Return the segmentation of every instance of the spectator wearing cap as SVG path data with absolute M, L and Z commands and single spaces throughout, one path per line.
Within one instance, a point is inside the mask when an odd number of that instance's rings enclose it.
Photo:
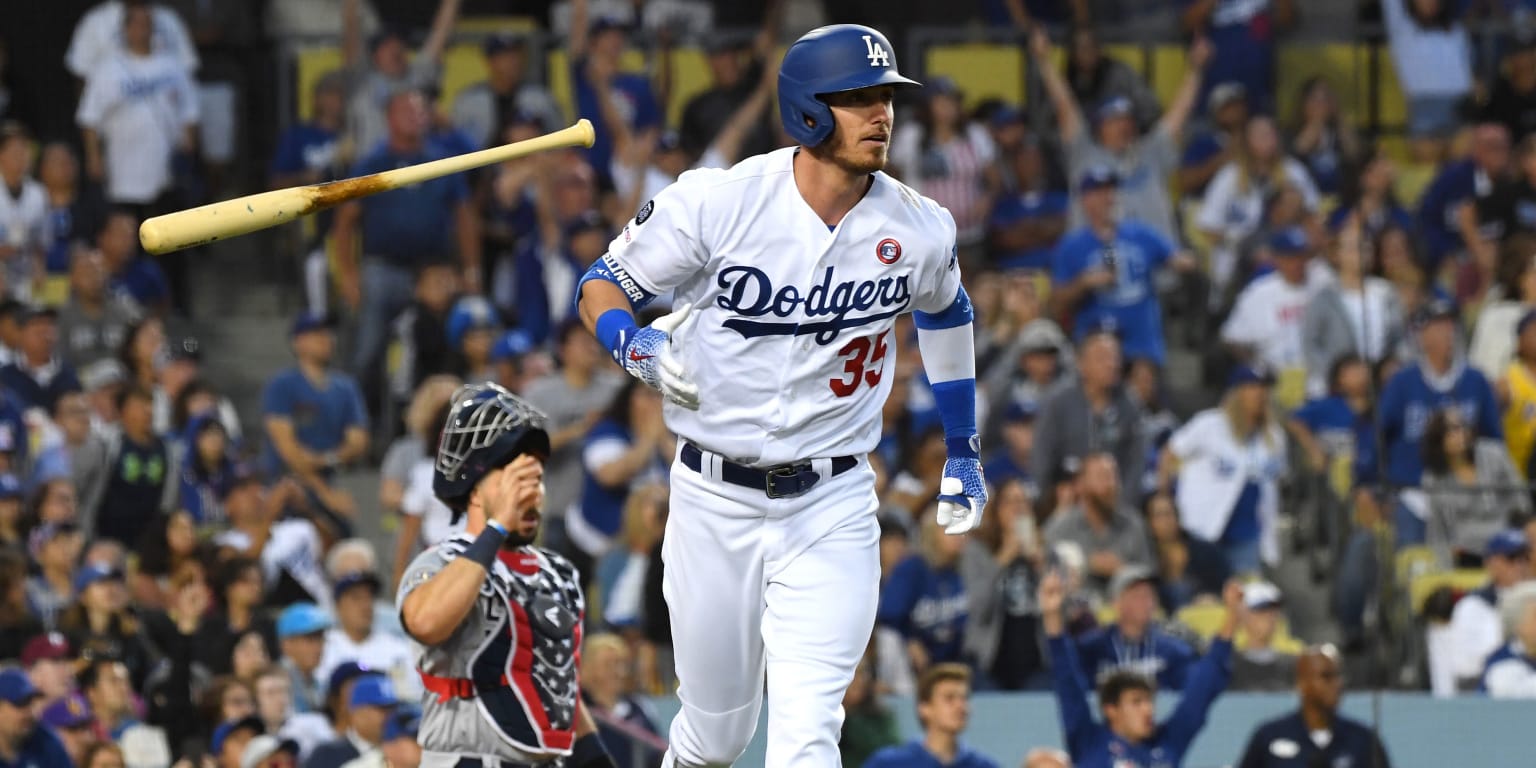
M 1146 450 L 1140 409 L 1123 385 L 1121 344 L 1112 322 L 1102 322 L 1081 335 L 1077 343 L 1077 376 L 1056 385 L 1040 404 L 1035 426 L 1031 473 L 1042 485 L 1041 499 L 1053 499 L 1055 495 L 1050 481 L 1069 458 L 1078 461 L 1091 452 L 1101 451 L 1113 454 L 1121 475 L 1120 489 L 1126 500 L 1137 498 Z
M 1043 579 L 1038 595 L 1043 624 L 1053 662 L 1052 677 L 1065 740 L 1074 765 L 1083 768 L 1108 768 L 1128 762 L 1133 765 L 1182 765 L 1184 754 L 1205 724 L 1210 707 L 1226 686 L 1234 633 L 1242 595 L 1235 583 L 1223 590 L 1226 615 L 1209 650 L 1199 661 L 1188 665 L 1187 681 L 1181 680 L 1181 686 L 1166 686 L 1161 673 L 1155 679 L 1136 668 L 1148 665 L 1133 662 L 1128 669 L 1115 669 L 1096 683 L 1101 719 L 1095 718 L 1088 705 L 1089 684 L 1079 670 L 1078 648 L 1065 633 L 1063 610 L 1065 590 L 1060 574 L 1053 571 Z M 1163 723 L 1155 722 L 1155 689 L 1182 688 L 1177 707 Z M 1149 584 L 1143 582 L 1132 588 L 1142 590 L 1148 616 L 1153 599 Z
M 1016 332 L 999 333 L 999 342 L 1008 344 L 998 352 L 995 362 L 983 368 L 982 380 L 990 399 L 986 412 L 994 418 L 1007 418 L 1017 408 L 1034 415 L 1038 412 L 1046 395 L 1066 377 L 1072 368 L 1072 345 L 1055 321 L 1045 318 L 1037 318 L 1028 322 Z M 1002 434 L 997 425 L 990 425 L 986 432 L 994 435 Z
M 1433 414 L 1425 428 L 1422 488 L 1427 506 L 1425 541 L 1445 566 L 1478 566 L 1485 542 L 1517 520 L 1526 518 L 1531 513 L 1531 499 L 1522 477 L 1514 468 L 1504 443 L 1498 440 L 1477 437 L 1463 414 L 1458 409 L 1442 409 Z
M 380 747 L 384 740 L 385 729 L 390 717 L 400 702 L 388 677 L 377 674 L 365 674 L 355 680 L 348 697 L 349 723 L 339 739 L 317 746 L 306 762 L 305 768 L 339 768 L 352 760 Z
M 336 342 L 329 318 L 302 312 L 293 322 L 290 338 L 297 365 L 274 375 L 263 390 L 263 414 L 268 442 L 264 463 L 272 474 L 291 476 L 326 509 L 330 523 L 345 531 L 351 527 L 347 519 L 355 510 L 350 498 L 329 488 L 338 470 L 362 457 L 369 445 L 368 416 L 358 384 L 351 376 L 330 368 Z
M 1499 596 L 1499 609 L 1507 642 L 1487 658 L 1481 680 L 1480 690 L 1495 699 L 1536 699 L 1536 581 L 1527 580 L 1510 588 Z
M 273 735 L 261 734 L 248 741 L 242 751 L 238 768 L 295 768 L 298 764 L 299 746 L 296 741 L 289 739 L 280 739 Z
M 928 79 L 916 116 L 917 125 L 905 127 L 891 138 L 890 161 L 898 175 L 920 193 L 938 202 L 953 214 L 957 230 L 956 238 L 964 265 L 979 263 L 979 249 L 985 237 L 985 227 L 992 200 L 1001 189 L 1001 178 L 994 166 L 996 149 L 986 128 L 968 120 L 964 108 L 963 95 L 955 82 L 946 77 Z
M 1294 713 L 1259 725 L 1252 735 L 1237 768 L 1307 768 L 1311 766 L 1371 766 L 1375 768 L 1390 768 L 1391 762 L 1376 732 L 1368 725 L 1340 715 L 1337 710 L 1342 695 L 1344 683 L 1339 653 L 1332 645 L 1310 647 L 1296 659 L 1294 667 L 1295 686 L 1300 698 L 1300 709 Z
M 387 110 L 392 95 L 406 89 L 424 89 L 436 86 L 441 76 L 443 52 L 459 13 L 460 0 L 439 0 L 427 37 L 419 49 L 413 52 L 409 50 L 404 29 L 385 25 L 364 39 L 362 28 L 364 18 L 358 0 L 346 0 L 341 7 L 341 35 L 344 66 L 352 86 L 346 120 L 351 142 L 359 154 L 366 155 L 384 140 L 389 132 Z
M 995 761 L 960 743 L 960 737 L 967 727 L 971 708 L 970 702 L 972 674 L 964 664 L 944 663 L 934 666 L 923 673 L 919 682 L 917 701 L 917 718 L 923 730 L 923 737 L 903 745 L 887 747 L 876 752 L 864 765 L 870 768 L 923 768 L 934 765 L 949 766 L 953 768 L 997 768 Z
M 369 570 L 340 575 L 336 580 L 334 593 L 336 625 L 325 633 L 325 650 L 318 669 L 319 676 L 327 676 L 342 663 L 349 661 L 360 663 L 369 669 L 390 676 L 413 700 L 421 691 L 419 678 L 414 672 L 414 659 L 407 641 L 376 628 L 374 604 L 382 585 L 377 575 Z
M 39 722 L 56 736 L 75 765 L 85 767 L 87 763 L 81 762 L 87 750 L 98 741 L 91 728 L 93 717 L 89 704 L 81 694 L 70 692 L 43 708 L 39 716 Z
M 515 394 L 522 394 L 530 382 L 547 372 L 547 358 L 536 348 L 532 339 L 525 331 L 515 329 L 505 332 L 497 339 L 491 349 L 490 358 L 493 374 L 492 380 Z
M 414 299 L 408 307 L 393 319 L 391 326 L 392 343 L 399 348 L 399 361 L 391 372 L 390 392 L 394 403 L 407 403 L 429 377 L 451 374 L 455 365 L 454 350 L 446 344 L 448 319 L 460 290 L 459 271 L 445 260 L 424 264 L 416 275 Z
M 1069 194 L 1052 184 L 1040 138 L 1027 134 L 1017 149 L 1006 157 L 1009 183 L 998 194 L 987 223 L 991 256 L 987 263 L 1003 270 L 1050 270 L 1055 247 L 1065 233 L 1070 202 Z M 1018 112 L 1009 106 L 992 119 L 1013 119 Z
M 325 648 L 325 634 L 332 626 L 332 619 L 326 611 L 312 603 L 294 603 L 283 610 L 276 621 L 276 630 L 281 652 L 279 663 L 290 675 L 294 713 L 318 712 L 324 703 L 322 696 L 322 676 L 317 673 Z
M 545 133 L 561 128 L 563 118 L 550 92 L 542 85 L 528 78 L 529 39 L 517 32 L 502 32 L 487 37 L 482 48 L 486 70 L 486 79 L 467 86 L 458 92 L 451 109 L 452 123 L 482 147 L 492 145 L 501 128 L 519 114 L 533 117 Z
M 1428 423 L 1435 412 L 1449 408 L 1458 408 L 1476 438 L 1503 439 L 1501 415 L 1492 387 L 1482 374 L 1467 366 L 1458 347 L 1458 313 L 1451 303 L 1438 299 L 1422 307 L 1414 319 L 1420 357 L 1416 364 L 1408 365 L 1397 371 L 1383 386 L 1378 409 L 1378 422 L 1386 457 L 1386 481 L 1395 488 L 1413 489 L 1419 487 L 1424 468 L 1422 445 Z M 1403 496 L 1409 515 L 1397 514 L 1399 542 L 1410 543 L 1423 540 L 1425 514 L 1423 497 L 1410 491 Z
M 1043 29 L 1035 32 L 1031 40 L 1031 53 L 1057 116 L 1057 126 L 1066 149 L 1068 174 L 1078 185 L 1072 226 L 1101 230 L 1101 237 L 1108 235 L 1102 222 L 1095 222 L 1111 213 L 1107 209 L 1094 216 L 1085 197 L 1090 188 L 1083 183 L 1091 169 L 1104 168 L 1121 180 L 1120 201 L 1122 219 L 1140 224 L 1166 243 L 1178 238 L 1167 181 L 1178 165 L 1178 144 L 1185 124 L 1194 108 L 1211 50 L 1205 40 L 1197 40 L 1189 52 L 1189 64 L 1183 81 L 1165 113 L 1144 137 L 1139 135 L 1134 102 L 1124 95 L 1114 95 L 1095 105 L 1091 134 L 1073 89 L 1051 63 L 1051 45 Z
M 1268 582 L 1258 581 L 1246 584 L 1243 589 L 1243 609 L 1235 642 L 1236 651 L 1233 656 L 1230 689 L 1237 691 L 1285 691 L 1294 684 L 1296 665 L 1301 644 L 1281 631 L 1283 618 L 1282 597 L 1279 588 Z
M 1461 691 L 1474 690 L 1483 670 L 1483 662 L 1506 641 L 1499 609 L 1501 596 L 1513 587 L 1531 577 L 1529 545 L 1526 536 L 1516 527 L 1499 532 L 1489 539 L 1483 550 L 1483 568 L 1489 576 L 1489 583 L 1456 599 L 1447 622 L 1430 622 L 1426 629 L 1426 643 L 1431 690 L 1438 697 L 1450 697 Z
M 136 545 L 142 537 L 145 524 L 156 519 L 173 490 L 175 478 L 166 444 L 152 429 L 153 393 L 140 387 L 129 387 L 118 394 L 118 404 L 120 429 L 110 463 L 110 473 L 100 506 L 95 512 L 93 538 L 109 538 L 129 546 Z
M 1337 279 L 1318 285 L 1303 310 L 1301 329 L 1303 361 L 1308 373 L 1308 393 L 1316 396 L 1327 391 L 1327 376 L 1335 362 L 1347 356 L 1360 358 L 1373 367 L 1389 357 L 1394 357 L 1406 336 L 1406 318 L 1399 298 L 1391 283 L 1372 274 L 1371 257 L 1359 226 L 1350 225 L 1340 232 L 1336 240 L 1334 265 Z
M 242 760 L 248 745 L 265 735 L 265 724 L 254 715 L 224 722 L 213 730 L 210 742 L 209 754 L 214 760 L 219 768 L 242 768 Z
M 377 574 L 379 570 L 379 558 L 373 543 L 367 538 L 356 537 L 339 541 L 332 544 L 325 558 L 325 570 L 328 578 L 334 583 L 351 574 L 366 572 Z M 381 583 L 380 593 L 375 595 L 374 608 L 374 629 L 405 639 L 406 635 L 401 625 L 399 616 L 393 600 L 393 589 L 386 590 Z
M 1284 430 L 1274 415 L 1270 401 L 1273 376 L 1263 367 L 1237 366 L 1230 376 L 1228 389 L 1219 406 L 1198 413 L 1171 436 L 1161 455 L 1157 478 L 1159 494 L 1173 492 L 1183 525 L 1193 536 L 1220 546 L 1231 569 L 1236 574 L 1257 574 L 1263 564 L 1278 564 L 1279 483 L 1287 474 L 1287 446 Z
M 157 433 L 172 438 L 180 435 L 188 426 L 192 417 L 208 413 L 219 420 L 229 441 L 237 444 L 244 438 L 239 417 L 230 399 L 213 391 L 201 374 L 202 351 L 199 340 L 188 335 L 168 345 L 166 359 L 157 367 L 156 376 L 154 415 L 154 427 Z
M 38 691 L 41 702 L 46 705 L 59 701 L 75 689 L 74 654 L 63 635 L 57 632 L 49 632 L 37 636 L 30 640 L 23 649 L 20 658 L 21 665 Z
M 1190 666 L 1196 659 L 1196 654 L 1189 644 L 1163 629 L 1156 620 L 1158 602 L 1156 574 L 1150 569 L 1139 565 L 1126 565 L 1110 581 L 1107 594 L 1114 609 L 1114 623 L 1079 636 L 1074 644 L 1077 671 L 1087 683 L 1096 684 L 1116 672 L 1128 671 L 1156 681 L 1158 687 L 1170 690 L 1184 690 Z M 1061 658 L 1053 649 L 1052 658 Z
M 985 476 L 993 483 L 999 486 L 1011 480 L 1017 480 L 1023 483 L 1032 500 L 1039 490 L 1030 472 L 1032 447 L 1034 443 L 1034 425 L 1037 414 L 1037 406 L 1012 403 L 1003 415 L 1001 431 L 1003 439 L 1000 448 L 991 455 L 985 466 Z
M 0 760 L 9 765 L 69 766 L 71 759 L 62 742 L 47 728 L 38 728 L 32 708 L 39 694 L 24 672 L 15 668 L 0 669 Z
M 58 357 L 58 311 L 52 308 L 37 306 L 26 309 L 21 320 L 20 342 L 14 357 L 0 369 L 0 381 L 12 394 L 23 409 L 39 408 L 50 413 L 56 401 L 64 392 L 77 390 L 81 388 L 73 369 Z
M 1060 314 L 1071 317 L 1078 338 L 1105 318 L 1111 319 L 1122 334 L 1123 353 L 1132 361 L 1161 367 L 1166 359 L 1155 273 L 1165 265 L 1183 271 L 1195 267 L 1191 257 L 1177 251 L 1172 241 L 1137 220 L 1117 219 L 1116 209 L 1120 177 L 1107 165 L 1088 166 L 1082 173 L 1077 187 L 1085 225 L 1063 237 L 1053 257 L 1052 282 L 1056 287 L 1053 298 Z
M 608 18 L 593 18 L 589 13 L 588 0 L 573 0 L 568 45 L 570 79 L 577 117 L 591 120 L 598 138 L 585 153 L 587 160 L 604 180 L 608 177 L 615 151 L 612 137 L 618 129 L 639 132 L 660 124 L 665 117 L 646 76 L 620 72 L 620 61 L 627 44 L 627 31 L 618 21 Z M 613 122 L 622 122 L 624 126 L 614 126 Z
M 74 572 L 84 543 L 78 525 L 68 522 L 41 523 L 28 537 L 28 551 L 38 571 L 28 579 L 26 590 L 28 607 L 50 631 L 56 630 L 59 616 L 74 598 L 73 590 Z
M 1212 243 L 1211 274 L 1215 298 L 1224 295 L 1234 284 L 1238 273 L 1239 245 L 1260 227 L 1264 220 L 1265 200 L 1277 190 L 1288 186 L 1300 193 L 1302 210 L 1309 216 L 1318 211 L 1319 195 L 1304 166 L 1285 154 L 1276 125 L 1270 117 L 1256 116 L 1249 120 L 1229 162 L 1212 179 L 1201 201 L 1193 223 Z
M 99 660 L 114 660 L 124 665 L 124 669 L 136 683 L 142 683 L 151 663 L 141 639 L 139 621 L 131 611 L 123 572 L 114 566 L 99 562 L 85 564 L 77 573 L 75 584 L 76 601 L 59 617 L 59 628 L 70 644 L 83 657 Z M 93 702 L 93 706 L 101 716 L 104 710 Z
M 1113 577 L 1124 568 L 1150 569 L 1153 561 L 1145 526 L 1135 511 L 1124 503 L 1114 456 L 1104 452 L 1092 452 L 1083 458 L 1073 494 L 1074 503 L 1054 511 L 1043 532 L 1047 546 L 1054 548 L 1063 541 L 1078 545 L 1087 558 L 1087 571 L 1093 585 L 1101 589 L 1109 584 Z
M 58 311 L 57 328 L 60 341 L 58 352 L 64 363 L 77 371 L 97 361 L 114 357 L 126 337 L 128 328 L 139 316 L 139 309 L 128 296 L 108 292 L 108 271 L 105 258 L 100 251 L 82 246 L 72 248 L 69 260 L 69 298 Z
M 280 481 L 269 490 L 262 487 L 260 477 L 241 472 L 236 474 L 223 505 L 231 528 L 214 536 L 214 544 L 224 555 L 239 554 L 258 560 L 262 568 L 267 606 L 285 606 L 295 602 L 307 601 L 329 606 L 332 596 L 321 565 L 323 553 L 319 530 L 312 520 L 302 515 L 282 517 L 283 508 L 292 505 L 302 509 L 305 502 L 302 491 L 293 480 Z
M 0 588 L 6 591 L 0 591 L 0 659 L 17 659 L 30 639 L 44 631 L 42 624 L 29 610 L 25 600 L 26 560 L 16 549 L 0 546 Z
M 449 315 L 445 334 L 447 345 L 458 357 L 456 373 L 468 381 L 486 381 L 492 377 L 489 358 L 492 346 L 502 327 L 502 319 L 499 312 L 488 300 L 481 296 L 465 296 L 456 301 Z
M 1307 235 L 1301 228 L 1289 228 L 1273 234 L 1268 244 L 1268 256 L 1275 269 L 1249 283 L 1238 295 L 1234 306 L 1221 329 L 1221 339 L 1241 361 L 1268 367 L 1271 371 L 1307 373 L 1307 354 L 1303 323 L 1309 306 L 1325 281 L 1310 268 L 1313 251 Z M 1354 339 L 1353 324 L 1332 330 L 1348 331 Z M 1385 342 L 1384 338 L 1375 345 L 1384 355 Z M 1364 333 L 1375 333 L 1373 329 L 1362 326 Z M 1384 312 L 1373 319 L 1386 320 Z M 1385 305 L 1385 298 L 1378 297 L 1381 305 Z
M 966 535 L 944 535 L 932 514 L 922 514 L 919 551 L 909 555 L 897 565 L 881 586 L 877 610 L 877 625 L 895 629 L 904 640 L 904 650 L 912 670 L 919 676 L 933 664 L 963 661 L 970 599 L 959 569 L 960 559 L 966 544 Z
M 1150 494 L 1144 500 L 1143 507 L 1157 565 L 1159 599 L 1164 612 L 1170 615 L 1202 596 L 1217 596 L 1232 573 L 1222 552 L 1216 545 L 1190 535 L 1181 524 L 1177 508 L 1172 498 L 1162 494 Z

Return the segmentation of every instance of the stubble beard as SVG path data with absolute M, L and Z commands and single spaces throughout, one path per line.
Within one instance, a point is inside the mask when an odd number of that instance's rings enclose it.
M 888 142 L 872 152 L 865 149 L 861 141 L 855 141 L 852 147 L 846 145 L 839 135 L 835 134 L 829 140 L 809 150 L 814 157 L 831 163 L 851 176 L 869 175 L 884 169 L 888 162 Z

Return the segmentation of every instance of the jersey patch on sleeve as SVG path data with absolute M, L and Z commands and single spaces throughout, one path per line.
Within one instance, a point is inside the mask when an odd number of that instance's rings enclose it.
M 635 217 L 635 222 L 636 226 L 644 224 L 650 217 L 654 210 L 654 200 L 648 200 L 639 209 Z

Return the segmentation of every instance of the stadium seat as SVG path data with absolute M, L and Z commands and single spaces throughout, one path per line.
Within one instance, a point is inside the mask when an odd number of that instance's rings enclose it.
M 1322 76 L 1333 88 L 1338 96 L 1340 108 L 1346 116 L 1359 120 L 1367 114 L 1365 95 L 1368 85 L 1363 49 L 1347 44 L 1304 44 L 1299 43 L 1281 47 L 1277 64 L 1276 103 L 1277 114 L 1282 122 L 1287 122 L 1298 112 L 1301 87 L 1315 76 Z
M 1153 49 L 1151 75 L 1149 83 L 1161 104 L 1167 105 L 1172 101 L 1185 74 L 1187 66 L 1187 52 L 1184 46 L 1176 45 L 1160 45 Z
M 946 76 L 954 80 L 965 95 L 965 109 L 972 109 L 979 103 L 988 99 L 999 99 L 1021 105 L 1025 100 L 1025 73 L 1027 64 L 1025 52 L 1022 47 L 1015 45 L 967 43 L 963 44 L 936 45 L 927 49 L 923 66 L 924 77 Z
M 1189 605 L 1182 608 L 1175 614 L 1175 619 L 1186 626 L 1197 635 L 1203 639 L 1209 639 L 1215 635 L 1225 618 L 1225 607 L 1219 603 L 1209 602 Z
M 340 48 L 335 46 L 322 46 L 302 49 L 297 52 L 295 60 L 295 86 L 296 113 L 300 121 L 308 121 L 311 117 L 311 102 L 310 95 L 316 82 L 326 73 L 340 68 L 343 64 L 343 57 Z
M 1409 210 L 1416 210 L 1423 194 L 1435 177 L 1439 170 L 1435 165 L 1426 163 L 1401 163 L 1398 168 L 1396 181 L 1394 187 L 1399 203 Z
M 1145 54 L 1142 46 L 1131 44 L 1115 44 L 1102 46 L 1102 55 L 1120 62 L 1127 66 L 1145 79 L 1148 73 L 1148 58 Z
M 486 77 L 485 61 L 482 46 L 477 43 L 458 43 L 447 48 L 444 53 L 442 71 L 440 105 L 445 110 L 449 109 L 458 93 L 467 86 L 480 81 Z
M 1409 582 L 1409 599 L 1415 616 L 1422 612 L 1426 598 L 1438 589 L 1444 587 L 1459 595 L 1479 588 L 1488 582 L 1488 575 L 1483 569 L 1457 569 L 1455 570 L 1439 570 L 1415 575 Z
M 487 35 L 510 32 L 527 33 L 531 34 L 540 32 L 539 20 L 530 16 L 507 15 L 509 16 L 471 16 L 459 19 L 453 29 L 454 35 Z
M 1404 547 L 1396 554 L 1395 569 L 1396 579 L 1399 584 L 1405 584 L 1418 575 L 1440 569 L 1438 558 L 1431 548 L 1423 546 Z

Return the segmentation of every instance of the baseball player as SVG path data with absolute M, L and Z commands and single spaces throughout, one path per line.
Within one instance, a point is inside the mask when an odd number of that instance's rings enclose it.
M 568 768 L 612 768 L 613 762 L 599 742 L 594 724 L 580 703 L 577 677 L 584 603 L 575 568 L 565 559 L 533 545 L 541 520 L 543 462 L 551 449 L 543 415 L 504 388 L 489 383 L 462 387 L 455 393 L 436 456 L 434 491 L 458 515 L 467 515 L 464 531 L 420 554 L 405 571 L 396 600 L 405 631 L 415 640 L 420 675 L 426 690 L 418 739 L 423 749 L 422 768 L 521 768 L 559 763 Z
M 788 48 L 779 71 L 778 94 L 783 127 L 800 145 L 749 158 L 729 170 L 692 170 L 644 205 L 582 279 L 577 303 L 583 319 L 628 372 L 664 393 L 666 423 L 679 439 L 663 553 L 681 702 L 663 766 L 728 766 L 743 752 L 757 724 L 766 672 L 769 708 L 767 767 L 839 765 L 840 700 L 870 637 L 876 609 L 879 573 L 874 475 L 865 457 L 880 438 L 881 406 L 890 394 L 896 316 L 915 312 L 919 346 L 941 415 L 949 451 L 936 515 L 950 534 L 975 527 L 987 498 L 977 454 L 972 309 L 957 268 L 954 221 L 950 213 L 882 172 L 892 134 L 894 90 L 919 84 L 898 74 L 894 52 L 882 33 L 862 25 L 834 25 L 813 30 Z M 641 329 L 633 313 L 669 289 L 677 296 L 677 310 Z

